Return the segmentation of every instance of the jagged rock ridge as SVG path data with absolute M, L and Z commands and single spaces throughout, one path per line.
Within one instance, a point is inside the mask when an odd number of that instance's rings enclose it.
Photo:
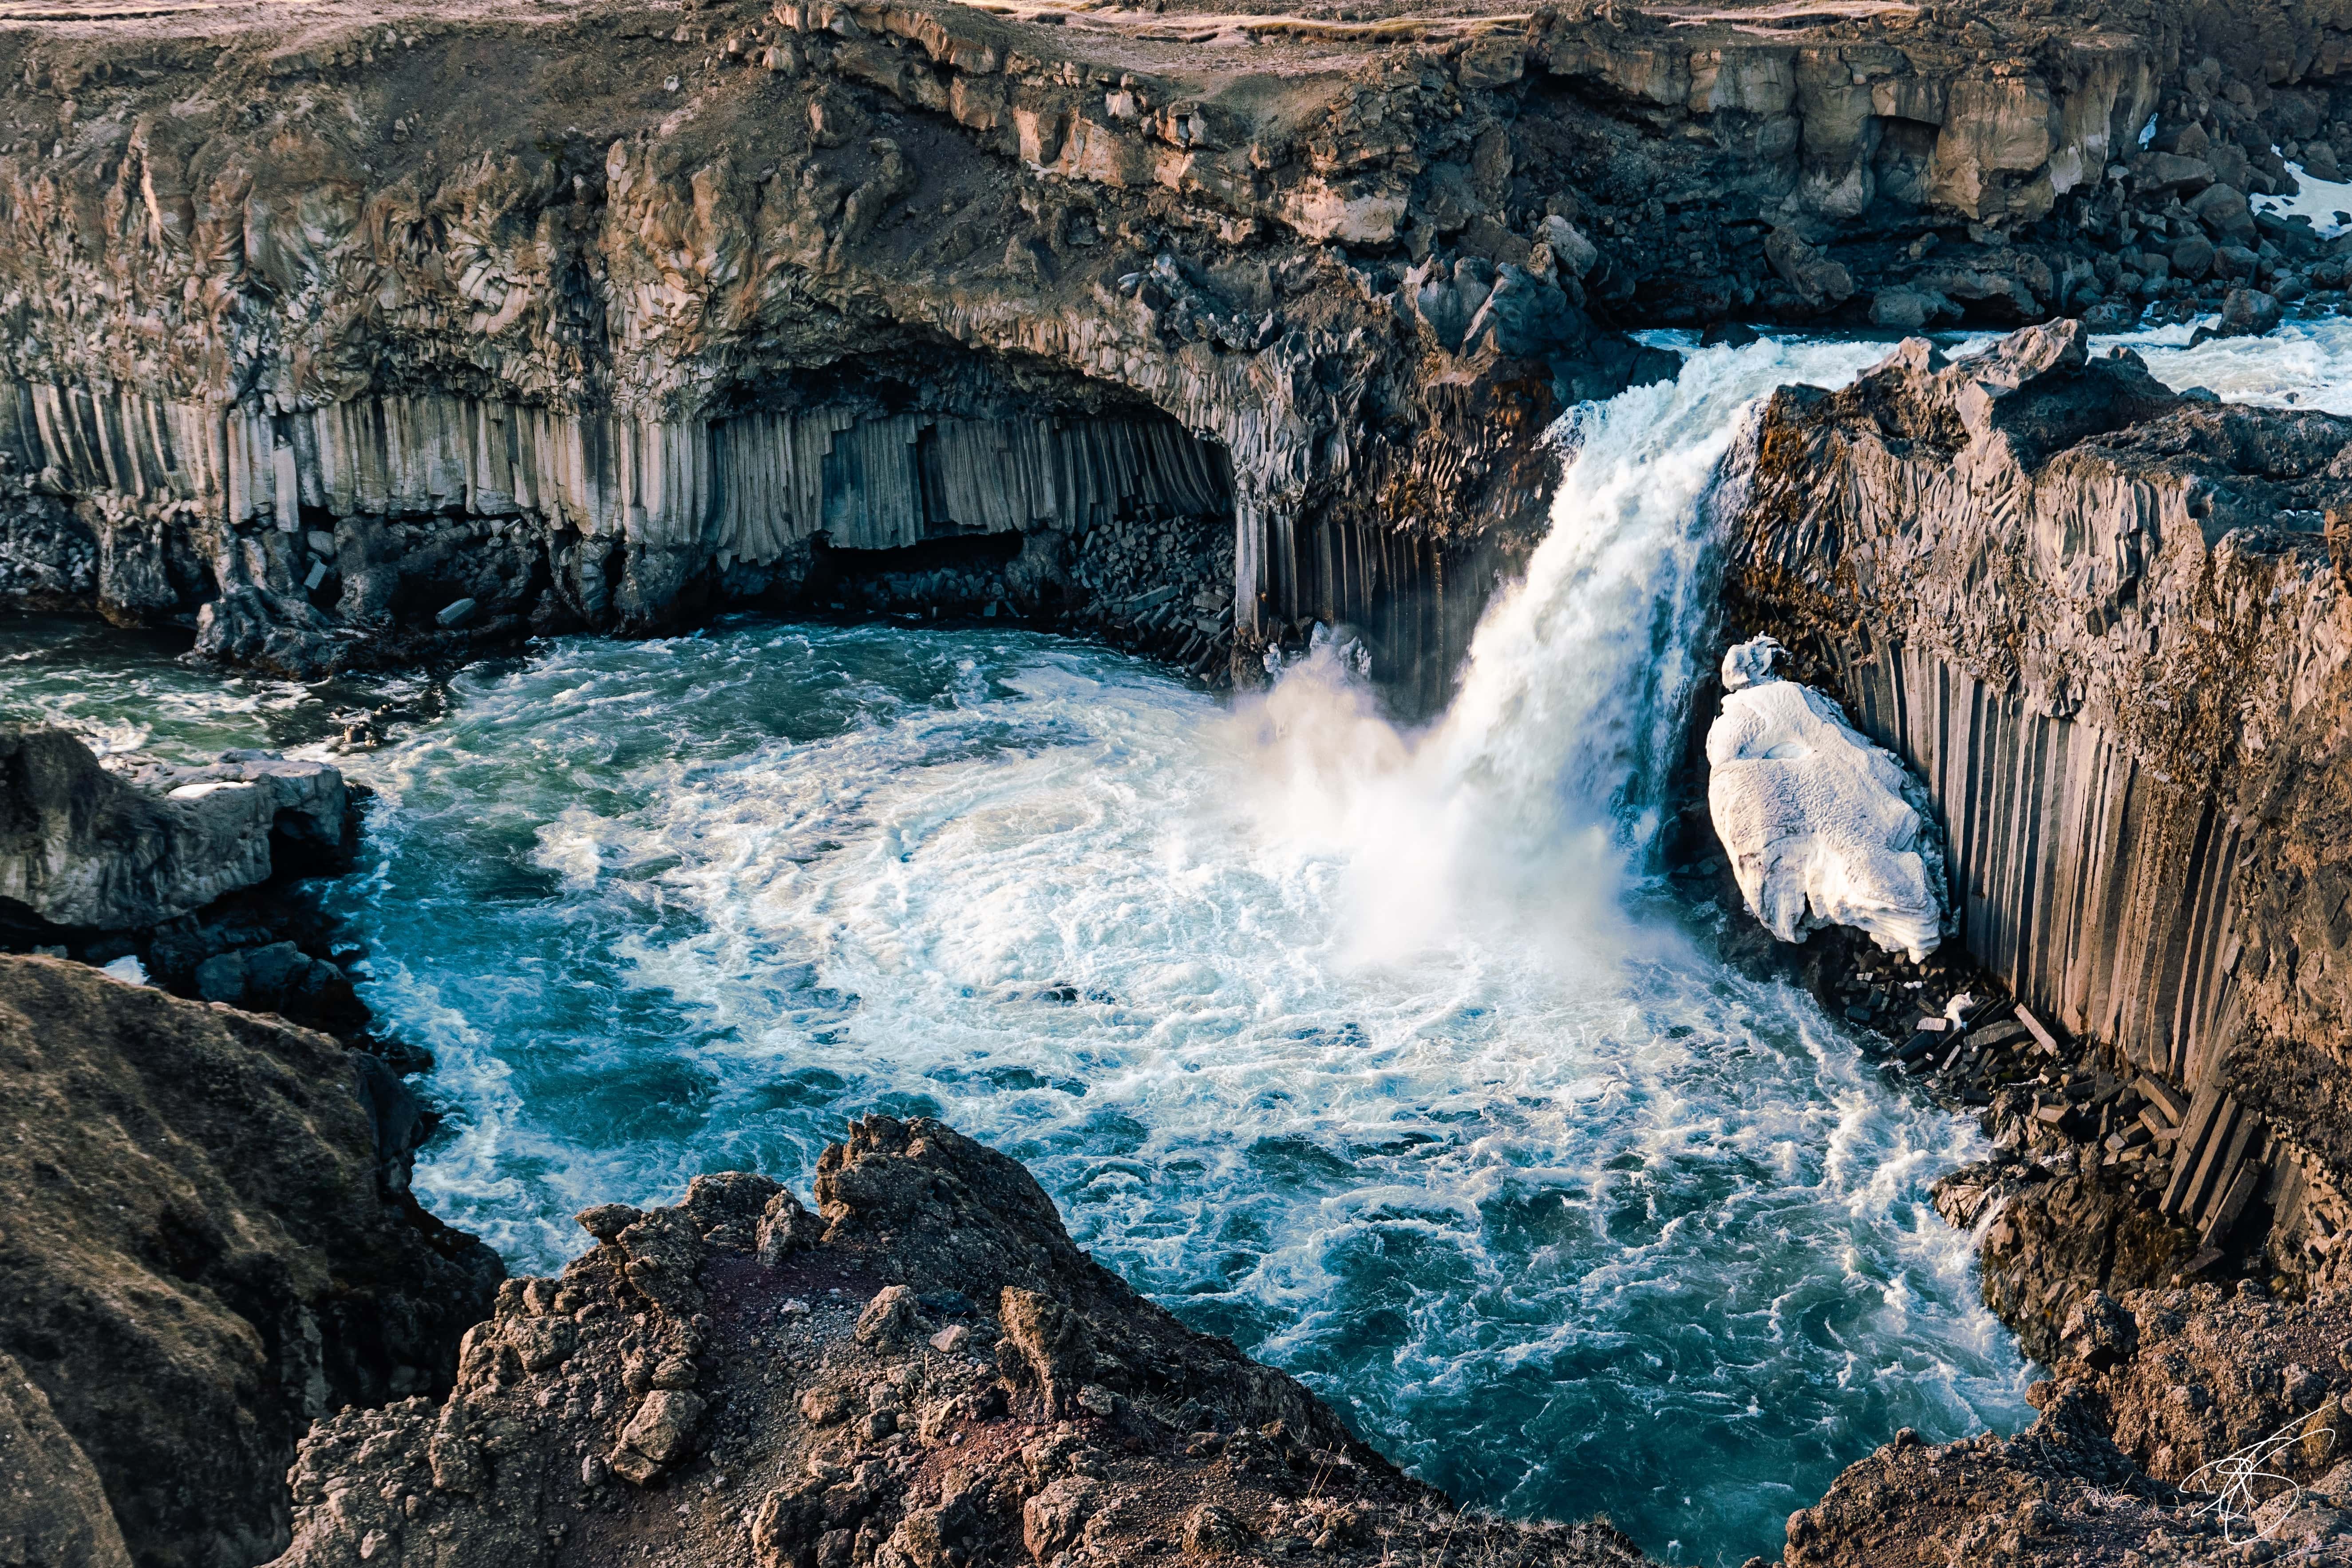
M 424 1398 L 323 1421 L 305 1443 L 293 1476 L 299 1529 L 282 1565 L 586 1563 L 652 1552 L 669 1562 L 911 1568 L 1022 1562 L 1136 1564 L 1269 1553 L 1363 1565 L 1447 1549 L 1469 1561 L 1566 1568 L 1632 1568 L 1644 1559 L 1606 1525 L 1510 1524 L 1457 1510 L 1362 1446 L 1309 1391 L 1148 1302 L 1073 1246 L 1046 1195 L 1017 1163 L 930 1121 L 860 1122 L 819 1162 L 814 1214 L 771 1180 L 740 1173 L 698 1178 L 677 1208 L 595 1207 L 580 1217 L 602 1243 L 556 1279 L 508 1282 L 494 1317 L 467 1334 L 457 1388 L 438 1408 Z

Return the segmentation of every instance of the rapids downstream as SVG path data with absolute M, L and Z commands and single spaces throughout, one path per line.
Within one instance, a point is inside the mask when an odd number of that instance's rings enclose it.
M 310 689 L 184 668 L 172 643 L 54 621 L 0 628 L 0 717 L 48 716 L 111 748 L 205 755 L 228 745 L 317 743 L 338 702 L 434 694 L 441 709 L 341 765 L 379 792 L 363 868 L 330 894 L 367 952 L 365 994 L 388 1031 L 432 1049 L 447 1123 L 416 1172 L 430 1207 L 537 1271 L 586 1245 L 569 1215 L 591 1202 L 659 1200 L 702 1170 L 756 1167 L 799 1184 L 849 1116 L 938 1114 L 1030 1163 L 1095 1254 L 1186 1318 L 1307 1379 L 1396 1459 L 1464 1499 L 1532 1516 L 1606 1513 L 1664 1561 L 1716 1564 L 1777 1551 L 1785 1516 L 1904 1425 L 1935 1439 L 2025 1424 L 2028 1365 L 1978 1298 L 1969 1246 L 1929 1209 L 1927 1184 L 1980 1151 L 1976 1129 L 1885 1083 L 1808 996 L 1739 978 L 1708 956 L 1715 910 L 1678 909 L 1654 873 L 1650 845 L 1712 604 L 1708 489 L 1747 408 L 1777 384 L 1840 384 L 1885 353 L 1883 342 L 1767 342 L 1694 352 L 1682 379 L 1578 411 L 1561 433 L 1576 453 L 1528 580 L 1490 609 L 1453 710 L 1424 732 L 1383 721 L 1345 638 L 1326 639 L 1263 696 L 1223 702 L 1118 653 L 1015 628 L 725 621 L 697 636 L 647 643 L 566 638 L 465 669 L 436 694 L 416 678 Z M 2183 330 L 2134 339 L 2166 380 L 2242 398 L 2352 409 L 2352 336 L 2333 321 L 2189 351 Z

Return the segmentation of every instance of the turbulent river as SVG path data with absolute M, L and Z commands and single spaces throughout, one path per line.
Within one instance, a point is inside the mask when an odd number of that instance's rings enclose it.
M 1382 721 L 1341 642 L 1295 663 L 1267 696 L 1221 701 L 1117 652 L 1023 630 L 725 621 L 695 637 L 635 644 L 566 638 L 459 671 L 427 718 L 343 765 L 378 791 L 363 867 L 331 894 L 367 951 L 365 995 L 391 1030 L 432 1049 L 447 1123 L 416 1173 L 425 1201 L 527 1269 L 550 1269 L 586 1243 L 567 1216 L 590 1202 L 672 1197 L 696 1172 L 757 1167 L 803 1186 L 822 1147 L 866 1110 L 941 1116 L 1030 1163 L 1094 1253 L 1188 1319 L 1306 1378 L 1393 1457 L 1460 1496 L 1525 1515 L 1608 1514 L 1665 1561 L 1716 1564 L 1778 1552 L 1784 1517 L 1903 1425 L 1937 1438 L 2025 1424 L 2028 1366 L 1979 1300 L 1968 1247 L 1928 1207 L 1927 1184 L 1979 1151 L 1976 1128 L 1882 1080 L 1807 996 L 1739 977 L 1708 957 L 1711 912 L 1680 910 L 1652 873 L 1648 845 L 1710 598 L 1706 490 L 1747 406 L 1780 382 L 1841 383 L 1885 352 L 1884 343 L 1765 343 L 1696 353 L 1681 381 L 1580 411 L 1564 433 L 1577 453 L 1528 580 L 1490 610 L 1453 710 L 1424 732 Z M 317 742 L 337 701 L 424 693 L 421 679 L 313 690 L 181 667 L 176 645 L 70 622 L 0 626 L 0 717 L 49 716 L 110 747 L 202 755 L 229 745 Z M 2336 407 L 2352 341 L 2330 323 L 2251 351 L 2160 333 L 2137 340 L 2168 381 Z

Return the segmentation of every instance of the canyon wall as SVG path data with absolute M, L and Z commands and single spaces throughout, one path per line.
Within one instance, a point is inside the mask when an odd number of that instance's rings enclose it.
M 2226 279 L 2325 289 L 2315 245 L 2255 226 L 2243 196 L 2289 182 L 2274 143 L 2331 169 L 2344 33 L 2333 13 L 2105 11 L 1874 17 L 1570 10 L 1378 20 L 887 4 L 240 8 L 0 26 L 0 595 L 197 627 L 203 651 L 302 676 L 573 627 L 658 631 L 730 603 L 981 611 L 1115 626 L 1205 673 L 1242 668 L 1317 619 L 1354 623 L 1406 707 L 1437 702 L 1487 594 L 1539 535 L 1556 459 L 1541 437 L 1562 407 L 1673 368 L 1613 329 L 1743 319 L 1901 323 L 2199 303 Z
M 2172 396 L 2129 354 L 2091 359 L 2078 322 L 2021 331 L 1982 357 L 1949 363 L 1918 339 L 1843 393 L 1778 393 L 1754 432 L 1727 564 L 1728 615 L 1743 629 L 1780 630 L 1864 729 L 1920 772 L 1949 832 L 1952 873 L 1968 949 L 2032 1008 L 2176 1091 L 2159 1139 L 2158 1205 L 2211 1247 L 2250 1247 L 2291 1278 L 2336 1282 L 2352 1269 L 2344 1194 L 2352 1181 L 2352 1037 L 2345 1031 L 2346 839 L 2336 820 L 2352 664 L 2352 609 L 2329 532 L 2352 509 L 2352 422 L 2325 415 L 2239 408 Z

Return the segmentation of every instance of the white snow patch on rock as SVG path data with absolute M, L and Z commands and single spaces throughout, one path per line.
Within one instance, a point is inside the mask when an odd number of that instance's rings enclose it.
M 1798 942 L 1815 928 L 1843 924 L 1863 930 L 1881 947 L 1919 960 L 1941 943 L 1947 920 L 1946 862 L 1923 787 L 1894 755 L 1853 730 L 1836 701 L 1771 673 L 1772 658 L 1783 651 L 1771 638 L 1759 637 L 1730 648 L 1721 666 L 1727 696 L 1707 737 L 1710 814 L 1749 910 L 1782 942 Z

